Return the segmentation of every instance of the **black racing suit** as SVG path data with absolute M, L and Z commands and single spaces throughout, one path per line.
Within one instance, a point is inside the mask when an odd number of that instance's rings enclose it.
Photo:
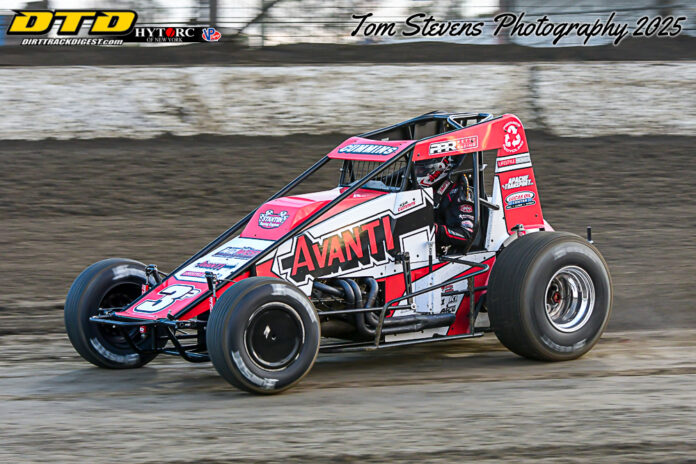
M 468 196 L 466 181 L 458 180 L 455 184 L 446 179 L 436 192 L 436 199 L 440 197 L 435 213 L 436 242 L 440 247 L 449 245 L 456 249 L 464 249 L 472 237 L 474 224 L 473 203 Z

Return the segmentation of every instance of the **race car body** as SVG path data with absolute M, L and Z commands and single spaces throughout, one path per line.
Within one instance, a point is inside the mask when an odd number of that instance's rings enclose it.
M 125 260 L 93 264 L 77 279 L 66 300 L 66 324 L 73 346 L 88 360 L 103 367 L 133 367 L 145 364 L 159 353 L 178 354 L 190 361 L 211 361 L 223 377 L 240 388 L 259 393 L 275 393 L 293 385 L 308 372 L 320 348 L 325 351 L 350 351 L 481 336 L 489 327 L 476 328 L 477 316 L 488 311 L 492 328 L 507 347 L 520 355 L 543 360 L 573 359 L 585 353 L 597 341 L 607 321 L 611 305 L 611 284 L 606 264 L 591 243 L 576 236 L 557 233 L 545 222 L 524 129 L 519 119 L 512 115 L 432 112 L 411 120 L 347 139 L 291 183 L 173 271 L 163 276 L 155 267 Z M 457 162 L 447 181 L 470 184 L 473 233 L 465 247 L 457 249 L 437 242 L 435 216 L 441 191 L 416 182 L 414 165 L 446 157 Z M 340 164 L 338 184 L 334 189 L 293 196 L 288 193 L 330 162 Z M 87 279 L 98 280 L 103 279 L 86 300 Z M 494 172 L 487 178 L 484 154 L 491 157 Z

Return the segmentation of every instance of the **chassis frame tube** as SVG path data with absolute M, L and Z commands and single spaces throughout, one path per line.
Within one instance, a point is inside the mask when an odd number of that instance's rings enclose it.
M 487 264 L 464 260 L 457 258 L 452 258 L 442 257 L 446 260 L 457 263 L 467 265 L 471 268 L 480 268 L 472 273 L 467 272 L 464 276 L 455 277 L 446 281 L 414 292 L 408 293 L 397 298 L 391 300 L 384 305 L 381 309 L 379 323 L 377 327 L 374 343 L 375 348 L 379 346 L 387 310 L 394 303 L 436 290 L 438 288 L 468 279 L 470 283 L 470 288 L 474 288 L 472 284 L 473 278 L 477 275 L 487 272 L 491 267 Z M 470 298 L 470 333 L 474 332 L 472 320 L 473 316 L 474 304 L 474 297 L 473 294 Z

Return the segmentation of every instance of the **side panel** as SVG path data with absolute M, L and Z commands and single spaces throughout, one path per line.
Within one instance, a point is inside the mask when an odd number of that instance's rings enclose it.
M 402 271 L 401 263 L 395 263 L 395 256 L 403 250 L 410 251 L 412 262 L 428 262 L 428 242 L 432 240 L 433 226 L 433 205 L 430 191 L 415 190 L 384 195 L 335 215 L 322 222 L 311 227 L 304 233 L 283 245 L 277 250 L 271 271 L 297 285 L 309 294 L 314 280 L 318 278 L 371 276 L 379 279 Z
M 463 296 L 457 310 L 455 322 L 448 330 L 445 334 L 450 335 L 458 335 L 470 332 L 469 318 L 470 302 L 470 296 Z M 477 287 L 487 286 L 490 274 L 490 269 L 488 272 L 480 274 L 474 277 L 474 286 Z M 475 305 L 486 294 L 486 290 L 475 291 Z M 492 270 L 495 260 L 495 256 L 491 256 L 481 261 L 485 264 L 488 264 Z M 466 273 L 471 271 L 465 271 L 462 275 Z M 481 255 L 482 259 L 486 255 Z M 468 283 L 464 286 L 468 288 Z
M 456 335 L 469 333 L 469 297 L 462 295 L 443 296 L 444 293 L 467 290 L 469 281 L 465 280 L 457 283 L 438 288 L 433 291 L 416 297 L 415 300 L 418 312 L 443 313 L 456 313 L 456 320 L 451 326 L 427 330 L 419 332 L 385 336 L 385 340 L 389 342 L 430 337 L 436 335 Z M 426 268 L 415 269 L 412 274 L 414 290 L 422 289 L 455 277 L 459 277 L 477 271 L 468 266 L 450 262 L 439 263 L 436 259 L 432 273 L 428 273 Z M 485 263 L 492 267 L 495 260 L 495 252 L 478 252 L 467 255 L 465 259 L 472 261 Z M 487 285 L 490 271 L 474 277 L 476 288 Z M 475 293 L 475 303 L 486 293 L 485 289 Z M 413 312 L 409 310 L 402 310 L 394 313 L 394 315 L 405 315 Z M 404 294 L 403 288 L 401 286 L 399 296 Z
M 535 178 L 529 152 L 513 155 L 499 153 L 496 164 L 496 185 L 500 190 L 500 198 L 508 233 L 512 233 L 512 228 L 519 224 L 525 225 L 525 229 L 536 229 L 544 227 L 544 222 Z
M 467 290 L 467 281 L 466 280 L 449 285 L 447 289 L 443 287 L 416 297 L 415 300 L 418 312 L 437 313 L 451 313 L 456 312 L 463 297 L 462 295 L 446 297 L 442 297 L 442 293 Z M 471 270 L 471 267 L 457 263 L 447 262 L 440 263 L 436 258 L 433 265 L 433 272 L 427 273 L 427 268 L 423 269 L 425 275 L 420 278 L 415 278 L 415 274 L 421 269 L 414 271 L 413 288 L 417 291 L 444 282 L 447 280 L 464 275 Z M 494 252 L 475 252 L 461 258 L 476 262 L 482 262 L 495 256 Z

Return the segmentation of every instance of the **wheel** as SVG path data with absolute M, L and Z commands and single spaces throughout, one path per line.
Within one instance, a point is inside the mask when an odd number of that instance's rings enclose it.
M 302 379 L 312 367 L 318 353 L 320 341 L 320 327 L 315 309 L 311 302 L 297 287 L 283 280 L 265 277 L 252 277 L 235 284 L 220 297 L 211 312 L 207 327 L 207 343 L 209 355 L 214 366 L 221 376 L 234 386 L 253 393 L 269 394 L 278 393 L 294 385 Z
M 488 310 L 492 328 L 502 344 L 515 353 L 528 358 L 546 361 L 560 361 L 578 358 L 587 352 L 596 344 L 604 330 L 609 319 L 612 303 L 612 283 L 606 262 L 596 248 L 583 239 L 573 234 L 554 232 L 536 232 L 518 238 L 500 253 L 492 269 L 487 292 Z
M 75 350 L 86 360 L 100 367 L 107 368 L 134 368 L 143 366 L 156 357 L 157 353 L 140 354 L 134 351 L 119 330 L 108 325 L 98 324 L 89 321 L 90 316 L 99 315 L 99 308 L 121 307 L 131 302 L 141 294 L 142 285 L 146 283 L 145 265 L 136 261 L 118 258 L 112 258 L 95 263 L 84 270 L 73 283 L 67 295 L 64 311 L 64 318 L 67 334 Z M 140 335 L 138 326 L 128 330 L 133 341 L 139 346 L 151 346 L 149 337 L 157 335 L 151 332 L 146 335 Z

